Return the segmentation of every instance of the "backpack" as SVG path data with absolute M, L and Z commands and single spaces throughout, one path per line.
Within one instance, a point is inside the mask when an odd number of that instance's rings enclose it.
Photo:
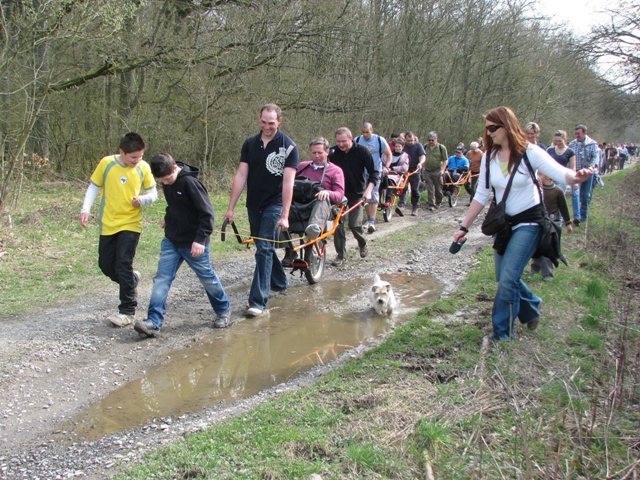
M 379 148 L 380 155 L 382 155 L 382 149 L 381 138 L 380 136 L 376 134 L 378 140 Z M 354 143 L 355 143 L 359 144 L 359 139 L 361 138 L 361 134 L 354 139 Z

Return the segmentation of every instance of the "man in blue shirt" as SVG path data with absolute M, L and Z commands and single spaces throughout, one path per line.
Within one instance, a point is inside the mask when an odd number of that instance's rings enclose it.
M 447 159 L 447 173 L 443 183 L 453 183 L 457 182 L 463 172 L 467 172 L 469 169 L 470 163 L 464 154 L 464 147 L 458 146 L 455 150 L 455 154 Z M 453 191 L 452 187 L 445 188 L 445 194 L 449 194 Z
M 382 137 L 373 133 L 373 128 L 371 123 L 366 122 L 363 126 L 362 131 L 362 135 L 358 136 L 354 139 L 354 143 L 364 146 L 369 150 L 373 158 L 375 168 L 378 173 L 378 181 L 373 189 L 371 198 L 364 207 L 368 218 L 363 227 L 369 234 L 375 232 L 375 219 L 379 201 L 379 189 L 382 176 L 382 158 L 384 157 L 385 163 L 390 162 L 392 155 L 391 150 L 386 140 Z
M 569 147 L 574 151 L 576 158 L 576 171 L 586 168 L 597 169 L 598 161 L 598 144 L 586 134 L 588 128 L 582 124 L 575 127 L 575 139 L 569 143 Z M 588 216 L 588 210 L 591 197 L 593 182 L 593 176 L 589 176 L 585 181 L 579 184 L 579 198 L 580 204 L 579 219 L 574 217 L 574 224 L 577 226 L 587 220 Z M 578 212 L 574 212 L 574 216 L 577 217 Z

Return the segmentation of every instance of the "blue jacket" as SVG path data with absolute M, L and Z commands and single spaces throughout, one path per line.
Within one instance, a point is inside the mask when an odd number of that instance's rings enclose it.
M 457 157 L 454 155 L 449 158 L 447 167 L 449 171 L 453 171 L 458 170 L 462 171 L 464 170 L 468 170 L 470 166 L 470 161 L 463 154 L 461 157 Z

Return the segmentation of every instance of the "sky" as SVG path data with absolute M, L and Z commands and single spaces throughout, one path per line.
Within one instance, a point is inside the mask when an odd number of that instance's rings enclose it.
M 575 34 L 582 35 L 588 33 L 591 25 L 605 22 L 609 19 L 608 15 L 599 13 L 607 8 L 617 5 L 618 0 L 537 0 L 537 10 L 547 16 L 551 16 L 555 19 L 568 21 Z

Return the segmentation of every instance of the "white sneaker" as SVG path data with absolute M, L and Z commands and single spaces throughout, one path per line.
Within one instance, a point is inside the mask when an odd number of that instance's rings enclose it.
M 368 222 L 367 230 L 370 234 L 375 232 L 376 230 L 375 224 L 372 222 Z
M 128 315 L 119 313 L 108 318 L 110 323 L 116 327 L 125 327 L 134 323 L 135 319 L 133 315 Z
M 257 317 L 263 315 L 265 311 L 254 307 L 251 307 L 246 310 L 246 315 L 249 317 Z

